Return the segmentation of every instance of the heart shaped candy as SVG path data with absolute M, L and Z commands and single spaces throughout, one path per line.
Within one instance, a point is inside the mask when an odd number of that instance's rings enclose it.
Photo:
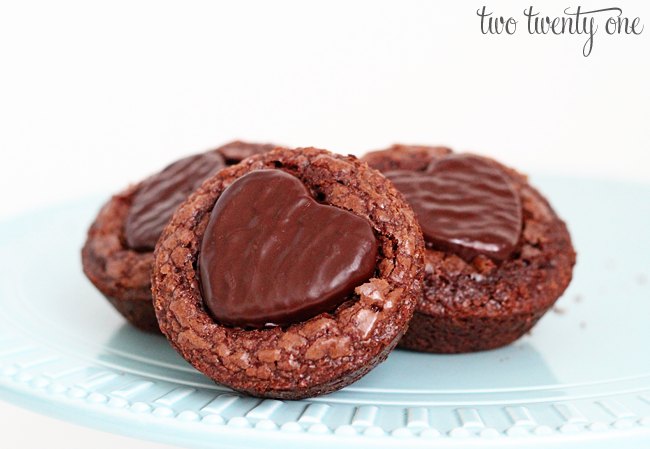
M 519 195 L 507 180 L 499 167 L 485 159 L 470 155 L 452 155 L 431 162 L 425 171 L 390 171 L 385 174 L 405 196 L 408 202 L 416 213 L 426 241 L 439 250 L 454 253 L 469 262 L 477 255 L 483 254 L 498 262 L 507 261 L 516 247 L 522 227 L 522 210 Z
M 269 325 L 284 326 L 306 320 L 320 313 L 330 311 L 350 297 L 356 287 L 364 283 L 374 274 L 378 251 L 378 243 L 368 221 L 348 211 L 332 206 L 317 203 L 299 179 L 283 171 L 270 169 L 254 171 L 238 179 L 225 190 L 217 201 L 210 217 L 198 256 L 198 266 L 204 302 L 213 317 L 222 324 L 234 326 L 259 328 Z
M 226 166 L 223 157 L 215 152 L 208 152 L 187 157 L 175 162 L 167 167 L 161 172 L 145 180 L 135 197 L 125 224 L 125 232 L 127 243 L 130 248 L 142 251 L 152 251 L 165 226 L 178 206 L 209 177 L 215 174 Z

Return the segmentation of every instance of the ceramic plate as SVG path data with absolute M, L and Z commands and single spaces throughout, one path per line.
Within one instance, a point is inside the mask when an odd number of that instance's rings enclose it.
M 358 382 L 338 392 L 322 397 L 297 402 L 256 399 L 239 395 L 208 380 L 179 357 L 162 336 L 143 334 L 127 324 L 83 276 L 79 256 L 86 230 L 106 197 L 63 205 L 0 224 L 0 398 L 75 423 L 140 438 L 191 447 L 380 447 L 440 447 L 569 446 L 610 447 L 614 440 L 621 448 L 650 442 L 650 185 L 619 184 L 601 181 L 540 177 L 532 179 L 568 223 L 579 256 L 570 288 L 530 334 L 505 348 L 475 354 L 431 355 L 397 350 L 382 364 Z

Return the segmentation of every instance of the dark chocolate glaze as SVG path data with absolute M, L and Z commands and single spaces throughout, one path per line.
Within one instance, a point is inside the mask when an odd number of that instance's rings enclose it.
M 378 251 L 378 244 L 371 226 L 366 220 L 346 210 L 317 203 L 299 179 L 282 171 L 270 169 L 254 171 L 238 179 L 224 191 L 217 201 L 209 219 L 198 257 L 198 267 L 205 306 L 220 324 L 249 328 L 259 328 L 270 325 L 285 326 L 307 320 L 323 312 L 332 311 L 353 294 L 355 287 L 361 285 L 374 275 Z
M 454 253 L 470 263 L 479 253 L 499 262 L 509 259 L 517 245 L 522 227 L 522 208 L 519 196 L 498 166 L 480 157 L 469 155 L 452 155 L 431 162 L 425 171 L 390 171 L 385 174 L 405 196 L 417 215 L 426 242 L 438 250 Z
M 168 166 L 161 172 L 146 179 L 135 196 L 128 216 L 125 222 L 125 232 L 127 245 L 134 250 L 143 251 L 152 251 L 165 226 L 178 206 L 208 178 L 215 174 L 226 166 L 223 156 L 215 152 L 208 152 L 184 158 Z
M 273 144 L 257 144 L 238 141 L 234 141 L 219 148 L 215 151 L 219 152 L 224 158 L 227 165 L 233 165 L 239 163 L 244 159 L 254 155 L 267 152 L 277 147 Z

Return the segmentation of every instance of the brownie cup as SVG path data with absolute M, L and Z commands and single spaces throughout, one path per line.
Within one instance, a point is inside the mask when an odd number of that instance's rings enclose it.
M 528 331 L 554 303 L 569 285 L 576 256 L 565 224 L 555 213 L 545 198 L 528 184 L 525 176 L 490 159 L 478 156 L 454 153 L 448 148 L 396 145 L 386 150 L 368 153 L 361 159 L 385 174 L 406 197 L 418 216 L 426 243 L 424 287 L 408 330 L 399 343 L 399 347 L 434 353 L 460 353 L 494 349 L 512 342 Z
M 131 323 L 140 329 L 151 332 L 160 332 L 152 304 L 151 289 L 151 269 L 155 244 L 172 213 L 203 180 L 229 165 L 233 165 L 250 156 L 272 150 L 276 146 L 268 144 L 253 144 L 236 141 L 208 152 L 184 158 L 172 164 L 160 172 L 112 197 L 102 209 L 89 230 L 87 240 L 82 250 L 82 261 L 84 273 L 118 311 Z
M 154 304 L 160 327 L 171 343 L 188 362 L 216 382 L 252 396 L 293 400 L 327 394 L 353 383 L 386 358 L 406 329 L 422 287 L 424 267 L 424 242 L 414 214 L 401 195 L 386 178 L 351 155 L 345 157 L 314 148 L 289 149 L 278 148 L 221 171 L 207 181 L 179 207 L 156 246 L 152 283 Z

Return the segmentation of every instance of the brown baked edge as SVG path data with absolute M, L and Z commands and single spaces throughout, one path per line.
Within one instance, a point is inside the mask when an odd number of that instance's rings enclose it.
M 153 261 L 153 253 L 141 253 L 127 248 L 123 236 L 124 223 L 134 196 L 140 185 L 136 185 L 112 197 L 103 207 L 88 231 L 88 236 L 82 251 L 82 264 L 84 273 L 93 284 L 122 315 L 135 327 L 148 332 L 160 332 L 153 308 L 151 296 L 150 272 Z

